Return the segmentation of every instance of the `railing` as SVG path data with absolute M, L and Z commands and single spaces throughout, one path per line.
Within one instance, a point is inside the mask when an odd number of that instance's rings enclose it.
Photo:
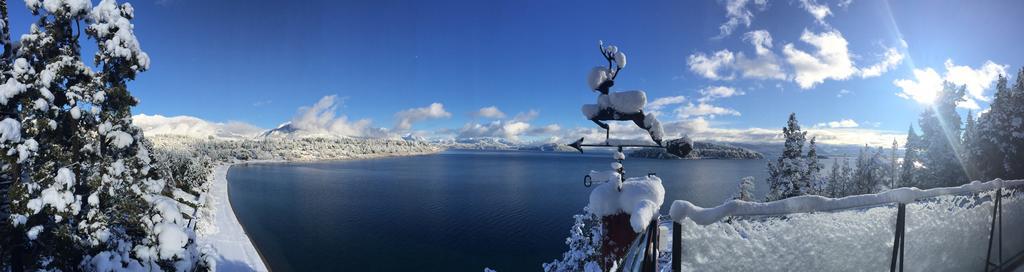
M 658 254 L 660 235 L 659 219 L 655 216 L 649 224 L 646 230 L 637 237 L 628 249 L 623 262 L 623 272 L 653 272 L 658 270 Z
M 1003 213 L 1008 212 L 1011 229 L 1019 230 L 1024 224 L 1024 209 L 1014 208 L 1004 211 L 1004 200 L 1009 200 L 1011 205 L 1021 205 L 1024 201 L 1024 180 L 1007 181 L 996 180 L 984 183 L 976 182 L 958 187 L 928 189 L 900 188 L 882 193 L 833 199 L 816 196 L 803 196 L 767 203 L 731 201 L 714 208 L 701 208 L 680 199 L 671 206 L 672 228 L 671 271 L 683 271 L 683 253 L 689 253 L 694 259 L 703 259 L 710 269 L 727 270 L 754 270 L 754 266 L 745 266 L 708 260 L 710 255 L 734 254 L 744 256 L 737 261 L 759 257 L 750 255 L 750 245 L 769 251 L 765 255 L 789 257 L 783 260 L 770 260 L 794 270 L 806 270 L 792 265 L 807 265 L 813 270 L 843 269 L 880 270 L 887 264 L 890 271 L 903 271 L 908 261 L 924 268 L 935 266 L 945 269 L 958 269 L 948 264 L 970 267 L 983 264 L 986 271 L 999 271 L 1019 265 L 1024 261 L 1024 237 L 1017 230 L 1008 233 L 1012 240 L 1006 241 L 1019 252 L 1004 260 Z M 684 252 L 683 230 L 685 225 L 697 232 L 706 227 L 709 239 L 695 241 L 698 252 Z M 988 244 L 984 264 L 979 256 L 958 256 L 956 250 L 980 254 L 985 238 Z M 825 245 L 810 245 L 816 236 L 834 240 Z M 834 258 L 861 258 L 837 268 L 834 264 L 849 260 L 833 260 Z M 811 252 L 775 252 L 787 248 L 806 249 Z M 864 257 L 849 254 L 859 249 L 869 251 Z M 690 266 L 696 270 L 700 261 L 694 261 Z M 931 263 L 924 258 L 935 258 L 938 263 Z M 955 235 L 940 236 L 943 230 Z M 767 265 L 756 270 L 772 269 Z M 852 233 L 850 237 L 842 237 L 843 233 Z M 840 252 L 820 252 L 824 250 L 832 250 Z M 912 226 L 908 234 L 908 222 Z

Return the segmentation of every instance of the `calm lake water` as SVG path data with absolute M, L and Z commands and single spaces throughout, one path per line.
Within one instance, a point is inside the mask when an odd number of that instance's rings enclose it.
M 590 170 L 607 170 L 611 161 L 611 154 L 523 152 L 450 151 L 432 155 L 332 162 L 253 164 L 232 166 L 228 174 L 230 199 L 239 220 L 273 271 L 481 271 L 486 267 L 504 271 L 539 271 L 542 263 L 561 257 L 567 247 L 564 243 L 573 222 L 572 215 L 580 213 L 587 203 L 591 188 L 583 187 L 582 178 Z M 629 177 L 655 172 L 663 179 L 667 194 L 661 213 L 667 214 L 671 200 L 688 200 L 704 207 L 721 204 L 735 193 L 739 179 L 746 176 L 757 177 L 757 195 L 764 195 L 765 160 L 660 160 L 628 158 L 624 164 Z

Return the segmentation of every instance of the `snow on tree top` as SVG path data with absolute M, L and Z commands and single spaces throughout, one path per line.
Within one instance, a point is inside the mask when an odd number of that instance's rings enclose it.
M 92 8 L 92 3 L 88 0 L 41 0 L 25 0 L 26 7 L 34 12 L 38 12 L 38 8 L 43 8 L 48 12 L 52 14 L 62 14 L 70 16 L 76 16 L 83 15 Z
M 141 71 L 148 70 L 150 62 L 148 54 L 142 51 L 140 44 L 134 33 L 134 25 L 129 21 L 134 15 L 134 8 L 128 3 L 118 6 L 115 0 L 102 0 L 89 14 L 90 25 L 89 30 L 94 32 L 100 42 L 100 50 L 96 53 L 101 62 L 110 62 L 114 58 L 137 61 L 138 66 L 133 66 L 132 70 Z

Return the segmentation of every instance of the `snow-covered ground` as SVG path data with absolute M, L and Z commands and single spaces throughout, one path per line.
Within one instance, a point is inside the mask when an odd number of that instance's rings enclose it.
M 683 270 L 708 271 L 774 271 L 778 270 L 821 271 L 835 270 L 882 271 L 888 269 L 893 243 L 897 210 L 892 202 L 907 203 L 905 255 L 906 269 L 913 271 L 955 271 L 976 270 L 984 267 L 992 218 L 994 189 L 1006 185 L 1002 201 L 1002 225 L 1007 231 L 1001 235 L 996 231 L 996 237 L 1002 236 L 1002 243 L 994 242 L 992 256 L 997 259 L 999 244 L 1003 249 L 1004 260 L 1024 249 L 1024 238 L 1017 229 L 1024 224 L 1024 209 L 1019 208 L 1024 201 L 1024 180 L 1010 181 L 996 180 L 984 183 L 976 182 L 958 187 L 923 190 L 903 188 L 880 193 L 832 199 L 815 196 L 803 196 L 767 203 L 731 201 L 714 208 L 702 208 L 681 200 L 673 203 L 671 217 L 682 224 Z
M 205 196 L 209 217 L 201 217 L 200 224 L 204 225 L 197 232 L 197 242 L 200 248 L 212 248 L 219 255 L 216 266 L 216 271 L 269 271 L 264 263 L 257 250 L 240 224 L 233 211 L 228 195 L 226 175 L 231 164 L 215 166 L 212 176 L 212 183 L 209 191 Z

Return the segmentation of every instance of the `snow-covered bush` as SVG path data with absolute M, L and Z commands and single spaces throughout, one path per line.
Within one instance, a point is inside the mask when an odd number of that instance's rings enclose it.
M 570 248 L 563 254 L 562 259 L 542 264 L 544 271 L 551 272 L 588 271 L 587 268 L 597 266 L 601 263 L 607 263 L 607 260 L 601 260 L 601 253 L 602 237 L 604 237 L 604 229 L 599 217 L 585 209 L 583 214 L 574 215 L 574 224 L 570 229 L 569 236 L 564 243 Z

